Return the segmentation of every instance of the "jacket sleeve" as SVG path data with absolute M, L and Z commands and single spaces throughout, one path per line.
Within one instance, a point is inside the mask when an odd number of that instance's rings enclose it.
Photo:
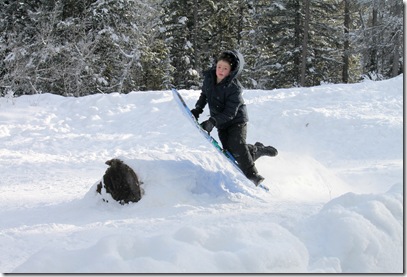
M 207 103 L 207 98 L 206 94 L 202 91 L 198 100 L 195 105 L 195 108 L 199 108 L 203 110 L 205 107 Z

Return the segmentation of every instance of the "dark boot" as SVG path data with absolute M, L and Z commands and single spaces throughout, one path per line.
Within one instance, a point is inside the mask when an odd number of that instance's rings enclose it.
M 266 179 L 257 173 L 253 174 L 252 176 L 248 177 L 249 179 L 250 180 L 257 186 Z
M 254 145 L 253 150 L 253 162 L 262 156 L 268 156 L 273 157 L 278 155 L 278 153 L 277 149 L 271 146 L 265 146 L 261 143 L 260 142 L 256 142 Z
M 258 173 L 255 167 L 254 166 L 245 174 L 248 179 L 251 180 L 257 187 L 263 180 L 264 182 L 265 178 L 258 174 Z

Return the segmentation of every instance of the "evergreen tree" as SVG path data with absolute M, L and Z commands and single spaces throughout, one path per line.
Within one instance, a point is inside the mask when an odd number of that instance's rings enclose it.
M 194 67 L 194 46 L 191 42 L 193 23 L 191 16 L 191 12 L 192 8 L 191 1 L 185 0 L 180 1 L 174 0 L 166 0 L 162 3 L 163 11 L 162 20 L 165 31 L 164 35 L 169 49 L 169 58 L 171 65 L 174 69 L 173 74 L 173 79 L 174 85 L 181 89 L 185 88 L 189 88 L 193 85 L 197 84 L 197 79 L 198 75 Z
M 281 2 L 260 1 L 253 1 L 251 14 L 252 16 L 252 29 L 247 33 L 248 43 L 246 54 L 247 63 L 250 68 L 250 72 L 252 88 L 263 89 L 268 89 L 280 87 L 289 87 L 295 84 L 299 83 L 301 59 L 302 23 L 300 0 L 292 0 Z
M 104 1 L 97 1 L 90 6 L 89 15 L 92 19 L 92 25 L 97 27 L 92 31 L 97 33 L 97 45 L 94 54 L 100 58 L 93 65 L 94 77 L 97 82 L 97 90 L 104 92 L 116 91 L 121 93 L 146 87 L 139 82 L 139 76 L 143 75 L 142 70 L 142 61 L 143 51 L 150 48 L 146 45 L 148 37 L 154 29 L 153 27 L 156 21 L 157 15 L 147 1 L 117 0 L 106 0 Z
M 172 82 L 173 67 L 172 67 L 168 58 L 169 54 L 169 51 L 162 34 L 162 23 L 158 16 L 162 13 L 161 9 L 157 3 L 153 3 L 150 7 L 149 21 L 143 21 L 145 25 L 143 29 L 150 30 L 145 37 L 146 40 L 141 49 L 140 66 L 140 74 L 138 74 L 136 78 L 138 86 L 140 90 L 158 90 L 171 88 L 169 87 Z
M 31 48 L 36 48 L 38 44 L 36 36 L 37 34 L 36 28 L 38 24 L 38 15 L 36 11 L 41 1 L 2 1 L 1 5 L 2 9 L 0 22 L 2 31 L 0 40 L 1 44 L 0 56 L 1 60 L 0 83 L 1 87 L 7 90 L 11 90 L 18 95 L 29 93 L 36 90 L 35 83 L 35 67 L 31 53 Z
M 322 82 L 340 83 L 342 78 L 342 60 L 344 38 L 343 31 L 342 8 L 336 3 L 339 2 L 335 0 L 325 1 L 327 0 L 310 1 L 311 5 L 310 34 L 309 44 L 310 50 L 309 57 L 307 57 L 308 64 L 306 81 L 305 85 L 309 86 L 314 85 L 318 85 Z
M 192 0 L 177 1 L 169 0 L 165 0 L 163 3 L 164 12 L 163 19 L 172 65 L 175 69 L 174 76 L 174 84 L 179 88 L 198 88 L 201 74 L 205 70 L 212 65 L 219 53 L 228 49 L 240 49 L 242 43 L 242 35 L 247 16 L 247 1 L 239 0 L 224 2 L 216 2 L 209 0 L 202 1 Z
M 202 72 L 212 66 L 219 53 L 228 49 L 238 49 L 244 54 L 246 65 L 241 80 L 246 88 L 268 89 L 301 85 L 309 86 L 327 82 L 337 83 L 358 81 L 363 73 L 373 79 L 382 79 L 396 76 L 403 71 L 403 5 L 401 1 L 389 0 L 314 0 L 305 2 L 300 0 L 272 1 L 258 0 L 232 0 L 228 1 L 198 0 L 78 0 L 51 0 L 18 1 L 0 0 L 0 29 L 0 93 L 12 93 L 16 95 L 46 92 L 78 96 L 94 93 L 127 92 L 133 90 L 159 90 L 175 85 L 179 88 L 198 89 L 202 80 Z M 306 6 L 309 2 L 309 14 Z
M 342 2 L 343 18 L 343 35 L 342 72 L 342 76 L 341 83 L 350 83 L 357 82 L 360 78 L 362 70 L 360 63 L 360 57 L 358 52 L 355 48 L 356 46 L 354 42 L 355 35 L 355 31 L 358 27 L 359 21 L 358 9 L 358 5 L 353 1 L 349 0 L 345 0 Z
M 394 77 L 402 72 L 403 64 L 403 60 L 402 56 L 403 50 L 403 45 L 402 41 L 403 33 L 403 22 L 402 17 L 403 4 L 401 1 L 389 0 L 372 0 L 374 1 L 359 0 L 360 27 L 355 33 L 355 42 L 357 51 L 361 53 L 362 57 L 363 71 L 365 75 L 373 79 L 382 79 L 388 77 Z

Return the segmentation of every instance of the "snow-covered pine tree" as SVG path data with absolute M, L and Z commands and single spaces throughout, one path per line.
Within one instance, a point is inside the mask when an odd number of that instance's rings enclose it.
M 357 0 L 360 21 L 359 27 L 355 32 L 354 38 L 356 50 L 361 54 L 361 60 L 363 67 L 363 72 L 366 77 L 376 80 L 396 76 L 402 72 L 403 68 L 403 44 L 402 40 L 403 34 L 403 1 L 390 0 Z

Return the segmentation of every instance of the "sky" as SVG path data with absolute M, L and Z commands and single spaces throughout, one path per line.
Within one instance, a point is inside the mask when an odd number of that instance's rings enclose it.
M 226 161 L 188 121 L 175 102 L 170 91 L 136 91 L 125 94 L 99 94 L 78 98 L 44 94 L 0 98 L 0 246 L 0 272 L 5 273 L 402 273 L 404 256 L 403 241 L 403 75 L 384 81 L 365 81 L 355 84 L 325 84 L 313 87 L 266 90 L 245 90 L 243 95 L 249 114 L 247 143 L 259 142 L 276 147 L 280 153 L 275 157 L 261 157 L 255 164 L 271 191 L 267 192 L 256 187 Z M 143 183 L 144 194 L 139 202 L 121 205 L 115 201 L 104 191 L 96 194 L 96 188 L 108 167 L 105 162 L 113 158 L 121 159 L 134 170 Z M 187 104 L 192 108 L 199 97 L 199 90 L 179 90 Z M 199 120 L 208 118 L 207 107 Z

